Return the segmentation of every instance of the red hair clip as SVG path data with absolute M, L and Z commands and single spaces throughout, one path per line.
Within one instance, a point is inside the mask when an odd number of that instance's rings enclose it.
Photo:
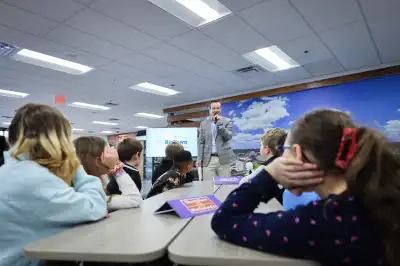
M 341 167 L 339 168 L 345 169 L 347 168 L 349 163 L 353 158 L 355 155 L 356 150 L 358 145 L 357 144 L 357 129 L 353 128 L 344 128 L 343 131 L 341 140 L 338 153 L 335 162 L 336 166 Z M 349 139 L 351 142 L 350 146 L 348 149 L 347 154 L 343 154 L 343 151 L 346 144 Z

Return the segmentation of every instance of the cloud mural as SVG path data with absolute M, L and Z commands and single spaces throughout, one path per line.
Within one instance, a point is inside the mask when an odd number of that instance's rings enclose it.
M 328 108 L 341 110 L 346 112 L 352 116 L 356 121 L 367 126 L 371 126 L 382 131 L 387 137 L 394 141 L 400 141 L 400 89 L 398 89 L 400 82 L 400 75 L 394 75 L 386 77 L 378 78 L 315 89 L 279 95 L 271 97 L 264 97 L 227 103 L 223 105 L 223 115 L 232 119 L 234 135 L 233 140 L 233 148 L 242 150 L 245 149 L 259 149 L 259 138 L 267 128 L 280 127 L 286 129 L 290 128 L 294 121 L 304 113 L 319 108 Z

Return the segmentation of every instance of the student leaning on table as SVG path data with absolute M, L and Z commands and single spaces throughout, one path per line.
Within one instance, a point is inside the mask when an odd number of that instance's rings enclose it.
M 26 244 L 72 227 L 76 224 L 101 219 L 106 215 L 107 210 L 106 197 L 98 178 L 87 175 L 81 166 L 75 152 L 71 139 L 71 128 L 67 119 L 57 110 L 49 106 L 36 104 L 27 104 L 18 110 L 9 127 L 9 140 L 11 148 L 4 164 L 0 169 L 0 199 L 0 266 L 33 266 L 40 265 L 39 261 L 24 259 L 23 249 Z
M 74 144 L 76 152 L 86 172 L 101 179 L 103 175 L 108 175 L 111 179 L 115 181 L 122 195 L 117 195 L 109 194 L 107 202 L 108 208 L 110 211 L 124 208 L 129 208 L 140 207 L 143 201 L 142 197 L 136 185 L 129 175 L 123 170 L 124 164 L 119 161 L 118 153 L 115 149 L 111 149 L 103 138 L 92 136 L 83 136 L 85 137 L 80 137 L 74 140 Z M 103 187 L 107 188 L 107 182 L 103 182 Z
M 400 263 L 400 163 L 389 149 L 383 136 L 371 129 L 357 126 L 346 113 L 330 110 L 318 110 L 306 114 L 294 123 L 287 138 L 283 157 L 276 159 L 254 178 L 250 183 L 244 184 L 230 194 L 212 219 L 212 228 L 221 237 L 236 244 L 272 253 L 314 260 L 326 265 L 385 265 L 396 266 Z M 314 189 L 322 199 L 289 211 L 264 214 L 254 212 L 260 202 L 268 202 L 275 193 L 277 182 L 288 188 L 296 188 L 298 194 L 303 189 Z

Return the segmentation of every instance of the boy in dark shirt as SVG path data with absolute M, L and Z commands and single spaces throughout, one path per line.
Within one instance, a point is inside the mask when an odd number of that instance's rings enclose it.
M 174 156 L 173 160 L 173 164 L 170 170 L 166 172 L 157 179 L 153 186 L 148 194 L 147 199 L 153 196 L 161 193 L 178 187 L 186 183 L 193 182 L 190 180 L 185 175 L 190 172 L 193 166 L 192 154 L 188 151 L 184 150 Z
M 143 146 L 141 142 L 135 139 L 131 138 L 126 138 L 120 143 L 119 143 L 117 148 L 120 161 L 124 163 L 124 167 L 123 168 L 126 173 L 130 176 L 136 185 L 140 192 L 142 186 L 142 182 L 139 171 L 137 168 L 140 165 L 143 148 Z M 121 194 L 115 179 L 111 179 L 107 186 L 107 192 L 111 194 Z

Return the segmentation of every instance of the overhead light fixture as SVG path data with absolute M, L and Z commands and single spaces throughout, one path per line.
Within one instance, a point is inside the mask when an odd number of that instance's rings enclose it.
M 72 102 L 74 103 L 69 104 L 69 106 L 74 107 L 86 109 L 97 110 L 103 111 L 104 110 L 108 110 L 111 108 L 106 106 L 90 104 L 81 102 Z
M 276 46 L 272 46 L 256 50 L 252 52 L 244 54 L 243 57 L 249 61 L 262 67 L 267 70 L 271 72 L 275 72 L 284 70 L 300 66 L 296 61 L 291 58 Z
M 7 90 L 4 90 L 0 89 L 0 96 L 15 98 L 23 98 L 29 95 L 30 94 L 19 92 Z
M 129 88 L 144 92 L 155 94 L 163 96 L 169 96 L 174 95 L 179 93 L 178 91 L 164 87 L 156 85 L 146 82 L 135 85 L 134 85 Z
M 73 62 L 55 57 L 41 53 L 26 49 L 23 49 L 11 57 L 13 60 L 18 61 L 24 63 L 35 65 L 41 67 L 63 72 L 70 74 L 76 75 L 80 75 L 88 72 L 94 69 L 91 67 Z
M 84 131 L 84 129 L 76 128 L 72 128 L 72 131 Z
M 12 122 L 4 122 L 1 124 L 9 126 L 11 123 Z
M 99 133 L 104 134 L 113 134 L 113 131 L 102 131 Z
M 109 122 L 97 121 L 92 121 L 93 124 L 107 125 L 114 126 L 119 125 L 116 123 Z
M 149 127 L 143 126 L 137 126 L 134 128 L 141 129 L 146 129 Z
M 163 116 L 153 114 L 145 113 L 139 113 L 135 114 L 135 116 L 140 117 L 146 118 L 157 119 L 163 118 Z
M 227 15 L 233 13 L 217 0 L 171 0 L 167 1 L 163 0 L 147 0 L 183 21 L 194 27 L 198 27 L 216 20 L 221 18 Z

